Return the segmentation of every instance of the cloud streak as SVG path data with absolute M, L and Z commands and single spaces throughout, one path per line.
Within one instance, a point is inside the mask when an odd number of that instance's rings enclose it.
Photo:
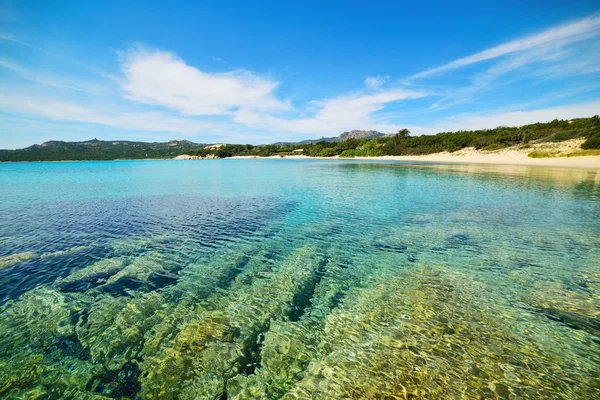
M 364 82 L 367 87 L 367 88 L 375 90 L 380 88 L 389 78 L 389 76 L 377 76 L 375 77 L 367 77 Z
M 597 74 L 600 70 L 600 47 L 597 40 L 600 33 L 600 15 L 595 15 L 590 17 L 546 30 L 540 33 L 515 40 L 419 73 L 412 76 L 406 82 L 423 82 L 445 73 L 485 61 L 492 61 L 481 68 L 463 74 L 469 84 L 459 87 L 449 86 L 439 91 L 441 97 L 428 107 L 431 112 L 437 112 L 475 101 L 479 97 L 487 96 L 503 87 L 508 89 L 519 84 L 520 94 L 525 85 L 534 86 L 545 81 Z
M 529 36 L 502 44 L 469 56 L 457 59 L 444 65 L 423 71 L 412 76 L 408 79 L 416 79 L 425 77 L 477 63 L 546 46 L 555 47 L 588 39 L 600 33 L 600 15 L 595 15 L 587 18 L 546 30 L 538 34 Z

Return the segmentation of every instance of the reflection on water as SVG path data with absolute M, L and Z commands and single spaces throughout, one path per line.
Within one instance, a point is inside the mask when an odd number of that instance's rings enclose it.
M 145 162 L 0 165 L 0 184 L 9 189 L 0 206 L 0 397 L 7 398 L 147 399 L 486 398 L 577 399 L 600 397 L 600 199 L 597 172 L 523 167 L 277 160 L 226 160 L 196 163 Z M 94 182 L 103 182 L 103 191 L 89 194 Z
M 551 168 L 535 166 L 509 165 L 469 164 L 429 164 L 424 167 L 440 170 L 455 171 L 471 174 L 494 174 L 506 177 L 520 177 L 544 181 L 547 181 L 553 184 L 570 185 L 583 182 L 593 182 L 600 185 L 600 169 L 596 170 L 565 168 Z

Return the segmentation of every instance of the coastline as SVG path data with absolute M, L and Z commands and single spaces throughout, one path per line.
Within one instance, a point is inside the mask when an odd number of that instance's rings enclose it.
M 525 155 L 488 154 L 456 155 L 449 153 L 437 153 L 429 155 L 413 156 L 384 156 L 364 157 L 342 158 L 338 156 L 326 157 L 314 157 L 299 155 L 287 155 L 283 157 L 276 155 L 266 157 L 258 156 L 236 156 L 222 159 L 314 159 L 348 161 L 357 160 L 380 161 L 396 161 L 421 163 L 466 164 L 504 165 L 525 166 L 532 166 L 556 168 L 572 168 L 594 170 L 600 170 L 600 156 L 551 157 L 547 158 L 531 158 Z M 195 158 L 178 159 L 172 158 L 157 158 L 155 159 L 126 159 L 104 160 L 66 160 L 44 161 L 4 161 L 0 163 L 54 163 L 87 162 L 138 161 L 196 161 L 205 159 Z
M 439 153 L 435 154 L 422 156 L 382 156 L 381 159 L 401 161 L 433 162 L 446 163 L 471 164 L 515 165 L 526 166 L 559 167 L 591 169 L 600 169 L 600 156 L 557 157 L 547 158 L 531 158 L 524 155 L 504 155 L 500 154 L 478 155 L 457 155 Z
M 278 155 L 266 156 L 232 156 L 224 159 L 314 159 L 348 161 L 357 160 L 380 161 L 397 161 L 423 163 L 462 164 L 508 165 L 521 166 L 532 166 L 558 168 L 572 168 L 592 170 L 600 170 L 600 156 L 583 156 L 563 157 L 531 158 L 527 156 L 528 152 L 510 149 L 493 152 L 478 151 L 471 149 L 466 149 L 453 153 L 446 152 L 415 156 L 364 156 L 349 158 L 345 158 L 337 156 L 327 157 L 314 157 L 302 155 L 288 155 L 282 156 Z M 173 158 L 118 159 L 110 160 L 66 160 L 44 161 L 4 161 L 0 163 L 26 163 L 49 162 L 53 163 L 62 162 L 133 161 L 183 161 L 208 160 L 194 156 L 178 156 Z
M 316 159 L 357 160 L 425 162 L 461 164 L 481 164 L 504 165 L 538 166 L 543 167 L 555 167 L 589 169 L 600 169 L 600 156 L 553 157 L 549 158 L 533 158 L 527 157 L 527 154 L 501 154 L 497 153 L 483 154 L 463 154 L 441 153 L 419 156 L 388 156 L 366 157 L 342 158 L 337 156 L 331 157 L 313 157 L 298 155 L 294 155 L 282 157 L 277 155 L 268 157 L 250 156 L 239 156 L 231 157 L 231 159 L 264 158 L 287 159 Z
M 420 163 L 424 162 L 433 163 L 506 165 L 569 168 L 575 168 L 593 170 L 600 170 L 600 155 L 582 155 L 567 157 L 565 156 L 581 150 L 584 139 L 578 138 L 557 142 L 536 143 L 526 147 L 514 146 L 492 151 L 478 150 L 473 147 L 467 147 L 451 153 L 446 151 L 437 153 L 422 155 L 394 156 L 358 156 L 351 158 L 342 158 L 338 156 L 328 157 L 313 157 L 301 155 L 289 155 L 284 158 L 300 159 L 307 158 L 353 160 L 371 160 L 413 162 Z M 554 155 L 553 157 L 537 158 L 532 158 L 528 156 L 532 151 L 548 153 Z M 282 158 L 276 155 L 268 158 Z

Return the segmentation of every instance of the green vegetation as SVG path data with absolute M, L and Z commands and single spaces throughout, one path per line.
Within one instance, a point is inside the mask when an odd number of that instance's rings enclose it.
M 126 159 L 145 159 L 172 158 L 183 153 L 202 148 L 205 144 L 198 144 L 185 140 L 160 143 L 154 143 L 123 141 L 102 141 L 94 139 L 89 141 L 75 142 L 52 141 L 39 145 L 34 145 L 20 150 L 0 150 L 0 161 L 51 161 L 74 160 L 103 160 Z
M 550 158 L 555 157 L 555 154 L 551 152 L 545 151 L 533 151 L 528 154 L 528 157 L 533 158 Z
M 558 142 L 576 138 L 586 138 L 582 149 L 600 149 L 600 117 L 595 117 L 570 120 L 557 120 L 547 123 L 539 123 L 517 127 L 509 127 L 503 126 L 488 130 L 445 132 L 434 135 L 410 136 L 408 129 L 402 129 L 397 134 L 367 139 L 359 139 L 353 138 L 337 142 L 323 141 L 312 143 L 255 146 L 247 145 L 227 145 L 217 150 L 202 150 L 186 153 L 191 155 L 206 156 L 213 153 L 216 157 L 292 155 L 294 150 L 302 149 L 302 154 L 313 157 L 326 157 L 339 156 L 345 158 L 364 156 L 376 157 L 386 155 L 422 155 L 446 151 L 453 152 L 468 147 L 473 147 L 479 150 L 493 151 L 516 145 L 522 148 L 531 148 L 530 142 L 540 143 L 545 142 Z M 530 157 L 551 157 L 551 153 L 538 152 L 531 152 Z
M 348 158 L 363 156 L 376 157 L 386 155 L 423 155 L 445 151 L 452 152 L 468 147 L 473 147 L 481 150 L 492 151 L 516 145 L 523 149 L 531 147 L 530 142 L 558 142 L 576 138 L 586 138 L 581 148 L 585 150 L 600 149 L 600 116 L 570 120 L 555 120 L 548 123 L 539 123 L 517 127 L 502 126 L 492 129 L 469 131 L 444 132 L 433 135 L 411 136 L 408 129 L 402 129 L 397 134 L 373 137 L 357 138 L 335 141 L 331 138 L 317 142 L 307 141 L 294 144 L 273 144 L 256 146 L 249 144 L 230 144 L 217 148 L 185 141 L 173 141 L 166 143 L 154 143 L 92 140 L 83 142 L 67 142 L 53 141 L 19 150 L 0 150 L 0 161 L 48 161 L 71 160 L 95 160 L 171 158 L 183 154 L 202 157 L 221 158 L 236 156 L 284 156 L 298 154 L 297 150 L 302 150 L 302 154 L 313 157 L 327 157 L 338 156 Z M 549 157 L 538 152 L 532 152 L 529 157 Z
M 580 150 L 565 154 L 561 154 L 560 157 L 567 157 L 586 156 L 596 156 L 600 155 L 600 148 L 599 150 L 593 149 L 595 150 Z
M 483 150 L 488 151 L 494 151 L 509 147 L 506 143 L 494 143 L 494 144 L 484 147 Z
M 586 141 L 581 145 L 582 149 L 600 149 L 600 133 L 596 132 L 595 134 L 588 137 Z

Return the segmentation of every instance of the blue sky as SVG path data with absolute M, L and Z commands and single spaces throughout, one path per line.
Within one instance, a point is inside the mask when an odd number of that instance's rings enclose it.
M 263 143 L 337 135 L 350 129 L 373 129 L 389 133 L 407 126 L 415 135 L 454 130 L 487 128 L 600 114 L 600 4 L 596 1 L 558 1 L 418 2 L 336 1 L 324 2 L 144 1 L 0 1 L 0 148 L 19 148 L 50 140 L 124 139 L 150 141 L 186 139 L 198 142 Z

